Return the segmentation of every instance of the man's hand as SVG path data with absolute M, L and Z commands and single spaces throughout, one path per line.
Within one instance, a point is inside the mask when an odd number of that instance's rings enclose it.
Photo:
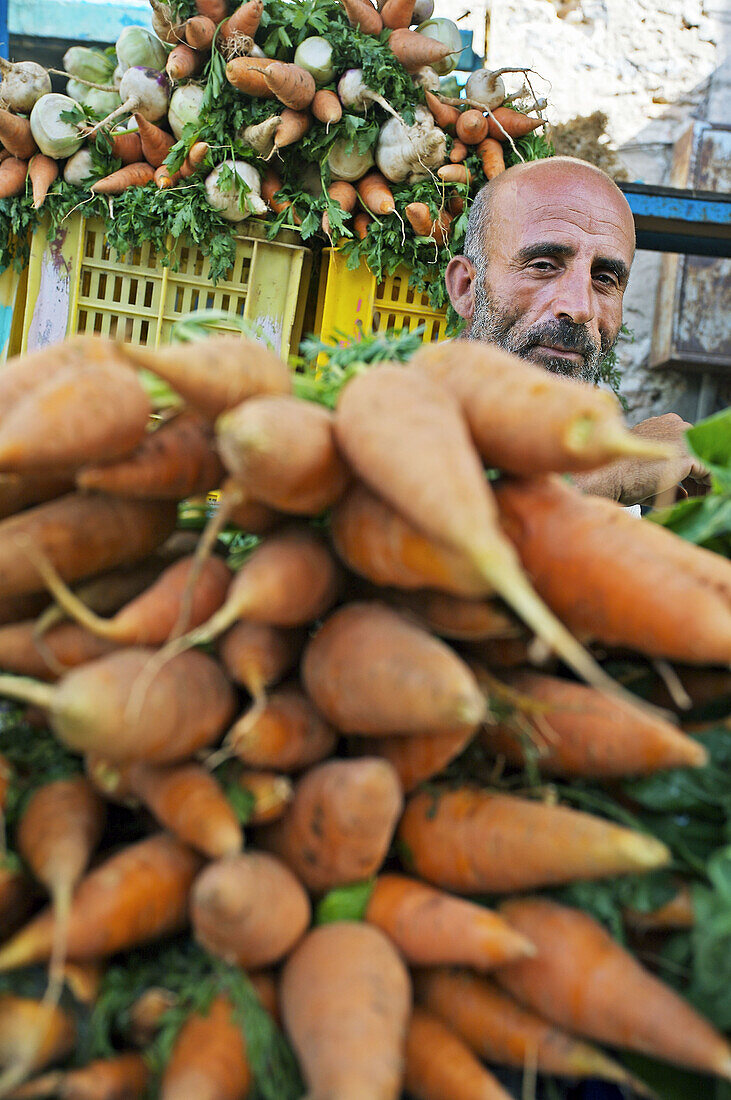
M 589 472 L 574 475 L 572 479 L 581 490 L 590 494 L 608 497 L 626 505 L 644 503 L 684 482 L 700 486 L 709 484 L 710 478 L 705 467 L 688 452 L 683 433 L 692 426 L 673 412 L 642 421 L 630 431 L 644 439 L 665 443 L 673 448 L 672 458 L 659 460 L 623 459 Z

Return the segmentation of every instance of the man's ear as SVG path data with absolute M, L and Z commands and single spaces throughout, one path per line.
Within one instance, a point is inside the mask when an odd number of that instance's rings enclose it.
M 445 283 L 448 294 L 455 311 L 466 320 L 471 320 L 475 309 L 473 284 L 476 272 L 473 264 L 466 256 L 458 255 L 452 258 L 448 264 L 445 273 Z

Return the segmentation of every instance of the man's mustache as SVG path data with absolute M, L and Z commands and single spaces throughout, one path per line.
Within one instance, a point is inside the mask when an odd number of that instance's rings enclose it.
M 521 342 L 521 350 L 527 350 L 541 345 L 550 347 L 559 346 L 565 350 L 575 352 L 588 359 L 601 351 L 584 326 L 565 319 L 533 326 L 525 333 Z

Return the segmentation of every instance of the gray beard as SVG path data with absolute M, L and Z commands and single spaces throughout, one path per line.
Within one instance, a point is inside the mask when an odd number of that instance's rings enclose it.
M 596 385 L 602 378 L 602 364 L 617 342 L 603 340 L 599 347 L 582 326 L 565 319 L 533 326 L 523 332 L 516 328 L 521 316 L 500 308 L 488 292 L 484 276 L 478 273 L 473 283 L 475 308 L 470 328 L 464 332 L 464 338 L 495 345 L 524 359 L 535 363 L 554 373 Z M 557 343 L 582 355 L 582 362 L 578 364 L 562 357 L 533 359 L 533 349 L 544 342 Z

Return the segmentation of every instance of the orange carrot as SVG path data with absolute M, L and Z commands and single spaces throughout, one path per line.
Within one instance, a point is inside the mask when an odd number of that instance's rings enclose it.
M 299 1061 L 311 1097 L 369 1097 L 395 1100 L 400 1095 L 403 1071 L 403 1051 L 411 1004 L 410 976 L 395 949 L 377 928 L 361 923 L 344 921 L 328 924 L 311 931 L 289 957 L 283 969 L 280 993 L 284 1024 Z
M 478 642 L 465 643 L 463 647 L 468 657 L 483 664 L 492 669 L 512 669 L 531 664 L 530 638 L 527 634 L 522 637 L 493 639 L 484 639 Z
M 248 1095 L 252 1080 L 243 1032 L 235 1017 L 232 1003 L 221 994 L 213 1000 L 207 1011 L 194 1012 L 187 1019 L 178 1033 L 172 1052 L 163 1074 L 159 1095 L 161 1100 L 187 1100 L 209 1098 L 219 1100 L 241 1100 Z
M 38 591 L 43 583 L 36 567 L 29 558 L 27 545 L 35 545 L 47 556 L 64 580 L 71 581 L 122 565 L 139 561 L 163 543 L 173 529 L 176 518 L 176 505 L 157 502 L 130 501 L 108 497 L 87 497 L 80 494 L 69 494 L 0 521 L 0 596 L 4 597 Z
M 74 623 L 61 623 L 48 632 L 41 642 L 38 637 L 34 620 L 25 620 L 0 627 L 0 666 L 4 671 L 45 680 L 56 680 L 61 672 L 92 661 L 116 648 L 112 642 L 99 638 L 84 628 Z
M 460 163 L 465 160 L 469 153 L 468 147 L 462 140 L 455 140 L 449 154 L 449 160 L 453 163 Z
M 15 624 L 29 619 L 33 619 L 48 607 L 49 601 L 43 592 L 37 592 L 23 595 L 8 597 L 0 597 L 0 625 Z
M 409 869 L 440 888 L 466 894 L 507 892 L 642 871 L 666 865 L 671 858 L 667 847 L 653 837 L 624 828 L 582 812 L 465 786 L 452 790 L 444 788 L 411 795 L 399 826 L 399 836 L 408 854 Z
M 450 402 L 448 390 L 417 369 L 385 365 L 354 376 L 340 393 L 335 424 L 337 443 L 356 474 L 423 532 L 461 554 L 549 646 L 581 676 L 614 692 L 615 686 L 537 596 L 522 569 L 513 545 L 500 533 L 494 500 L 458 404 Z
M 371 216 L 363 210 L 354 215 L 353 225 L 356 235 L 360 240 L 364 240 L 368 233 L 369 227 L 373 220 Z
M 40 154 L 36 154 L 31 159 L 28 165 L 28 177 L 31 181 L 33 196 L 33 208 L 38 209 L 42 206 L 50 187 L 58 176 L 59 170 L 57 161 L 50 157 Z
M 475 444 L 485 462 L 509 473 L 528 478 L 550 471 L 568 472 L 594 468 L 635 450 L 639 458 L 658 458 L 655 448 L 648 449 L 647 442 L 629 433 L 623 423 L 620 407 L 612 395 L 593 386 L 554 374 L 492 346 L 466 343 L 456 356 L 454 346 L 432 345 L 417 352 L 413 362 L 455 395 L 466 419 Z M 509 410 L 515 421 L 535 425 L 529 440 L 518 440 L 514 430 L 505 425 Z
M 345 181 L 336 180 L 328 186 L 327 190 L 330 201 L 340 206 L 343 211 L 350 214 L 354 210 L 357 200 L 357 193 L 354 187 L 349 183 Z M 327 210 L 323 213 L 322 222 L 322 230 L 330 237 L 330 222 Z
M 637 1083 L 625 1068 L 598 1049 L 572 1036 L 519 1004 L 489 979 L 464 970 L 430 969 L 416 976 L 415 990 L 418 1002 L 447 1023 L 478 1056 L 486 1061 L 522 1069 L 531 1064 L 539 1073 L 583 1079 L 598 1078 L 637 1088 Z
M 392 192 L 385 178 L 379 171 L 372 169 L 357 182 L 356 187 L 358 194 L 366 207 L 373 215 L 386 215 L 394 212 L 396 208 Z
M 23 116 L 11 114 L 8 110 L 0 109 L 0 140 L 5 148 L 10 152 L 13 157 L 23 160 L 27 160 L 40 151 L 32 135 L 29 120 Z
M 369 737 L 348 737 L 348 747 L 355 756 L 367 755 L 380 757 L 388 761 L 396 770 L 404 793 L 408 794 L 420 785 L 437 775 L 454 759 L 459 755 L 474 736 L 470 730 L 460 729 L 452 733 L 439 734 L 426 737 L 402 736 L 392 736 L 374 739 Z
M 469 597 L 489 595 L 493 587 L 485 582 L 465 558 L 423 535 L 388 504 L 373 493 L 361 482 L 356 482 L 349 488 L 333 510 L 331 520 L 331 533 L 336 550 L 348 567 L 377 584 L 409 589 L 431 587 Z
M 298 780 L 292 802 L 281 820 L 257 831 L 257 842 L 283 860 L 311 892 L 322 892 L 370 877 L 379 870 L 387 852 L 402 806 L 402 797 L 396 773 L 386 761 L 373 758 L 362 758 L 357 760 L 333 759 L 314 766 Z
M 407 71 L 413 72 L 424 66 L 432 66 L 452 56 L 453 52 L 444 44 L 407 28 L 399 28 L 391 32 L 388 41 L 388 45 L 394 55 Z
M 171 499 L 178 500 L 207 493 L 222 482 L 224 474 L 223 467 L 213 447 L 211 431 L 207 423 L 193 413 L 183 412 L 151 433 L 147 433 L 133 453 L 117 462 L 85 466 L 76 474 L 76 483 L 79 489 L 105 492 L 140 499 Z
M 92 184 L 90 190 L 95 194 L 120 195 L 129 188 L 135 186 L 143 186 L 152 181 L 154 177 L 154 170 L 146 161 L 125 166 Z
M 101 365 L 115 355 L 114 343 L 105 338 L 96 336 L 76 336 L 33 352 L 16 356 L 7 361 L 0 373 L 0 416 L 4 417 L 23 398 L 66 368 L 75 366 L 82 367 L 92 362 Z
M 404 28 L 408 28 L 412 22 L 415 0 L 386 0 L 380 9 L 384 26 L 391 29 Z
M 212 421 L 222 413 L 250 397 L 263 393 L 279 394 L 292 392 L 292 382 L 289 368 L 280 358 L 256 342 L 234 336 L 222 336 L 184 345 L 154 349 L 129 344 L 124 346 L 124 354 L 135 364 L 150 370 L 162 378 L 191 406 Z
M 413 1012 L 406 1040 L 404 1085 L 413 1100 L 509 1100 L 510 1095 L 502 1087 L 494 1076 L 483 1066 L 451 1028 L 429 1012 L 417 1007 Z
M 460 115 L 459 109 L 443 102 L 433 93 L 429 91 L 425 91 L 425 96 L 426 104 L 435 120 L 437 126 L 441 129 L 446 130 L 455 127 Z
M 273 63 L 273 59 L 246 56 L 233 58 L 226 64 L 226 78 L 238 91 L 251 96 L 261 98 L 274 98 L 266 82 L 264 75 L 264 69 Z
M 534 716 L 529 710 L 521 714 L 519 722 L 504 721 L 486 728 L 481 733 L 482 743 L 489 752 L 504 756 L 511 763 L 524 764 L 526 759 L 525 736 L 531 737 L 535 750 L 535 761 L 540 771 L 561 776 L 608 778 L 647 774 L 666 768 L 703 766 L 707 761 L 707 752 L 700 743 L 684 735 L 663 719 L 620 700 L 609 700 L 600 693 L 583 685 L 529 671 L 502 674 L 501 680 L 521 696 L 539 705 L 541 711 Z M 516 701 L 518 713 L 522 706 Z
M 471 174 L 468 168 L 463 164 L 454 164 L 450 163 L 442 166 L 437 170 L 437 174 L 443 182 L 453 184 L 461 184 L 469 186 L 471 179 Z
M 263 0 L 245 0 L 222 25 L 219 32 L 220 37 L 224 40 L 235 35 L 249 36 L 253 38 L 259 26 L 264 7 Z
M 111 359 L 108 363 L 66 368 L 36 388 L 11 408 L 0 424 L 0 469 L 15 473 L 75 468 L 87 461 L 111 460 L 127 453 L 137 445 L 144 435 L 150 412 L 150 402 L 135 373 L 125 364 Z
M 598 922 L 585 913 L 540 897 L 505 901 L 500 908 L 507 921 L 536 943 L 536 958 L 516 961 L 495 975 L 499 983 L 525 1005 L 575 1034 L 731 1080 L 731 1049 L 725 1039 L 679 995 L 653 975 L 611 937 Z
M 432 219 L 429 207 L 426 203 L 409 203 L 404 211 L 416 235 L 433 237 L 439 247 L 444 246 L 448 240 L 450 227 L 453 216 L 445 210 L 441 211 L 436 219 Z
M 35 897 L 35 888 L 30 879 L 24 872 L 4 866 L 0 868 L 0 941 L 4 941 L 15 931 L 28 915 L 34 903 Z
M 75 753 L 95 752 L 114 761 L 144 760 L 154 763 L 166 763 L 184 759 L 216 740 L 232 716 L 234 705 L 233 691 L 220 668 L 201 651 L 183 653 L 156 672 L 145 693 L 143 709 L 131 705 L 130 698 L 154 652 L 140 647 L 120 650 L 70 671 L 56 687 L 6 675 L 0 676 L 0 690 L 9 697 L 31 702 L 49 711 L 49 721 L 58 739 Z
M 297 65 L 274 60 L 263 69 L 264 80 L 271 93 L 287 107 L 296 112 L 304 112 L 312 101 L 316 91 L 315 80 L 309 72 Z
M 469 109 L 461 113 L 456 123 L 456 129 L 457 137 L 466 145 L 477 145 L 488 136 L 488 120 L 482 112 L 476 109 Z
M 166 164 L 162 164 L 161 166 L 155 169 L 154 178 L 154 182 L 159 189 L 167 189 L 174 186 L 181 177 L 179 172 L 175 172 L 172 176 Z
M 76 1030 L 74 1022 L 70 1014 L 56 1006 L 7 992 L 0 995 L 0 1063 L 5 1067 L 3 1077 L 8 1081 L 10 1068 L 22 1066 L 26 1073 L 43 1068 L 52 1062 L 62 1060 L 73 1050 L 76 1040 Z
M 291 780 L 286 776 L 270 771 L 247 769 L 241 769 L 236 776 L 235 786 L 243 791 L 252 803 L 247 811 L 246 824 L 251 825 L 265 825 L 280 819 L 293 799 L 294 791 Z
M 162 987 L 152 986 L 147 989 L 136 998 L 126 1014 L 128 1023 L 125 1029 L 125 1037 L 136 1046 L 142 1048 L 149 1046 L 154 1040 L 160 1029 L 163 1017 L 170 1009 L 176 1007 L 178 1000 L 177 995 Z
M 12 1094 L 13 1100 L 38 1100 L 51 1095 L 61 1100 L 143 1100 L 149 1083 L 150 1074 L 143 1056 L 136 1053 L 122 1053 L 106 1059 L 96 1059 L 81 1068 L 50 1072 L 15 1090 Z
M 121 159 L 124 166 L 143 161 L 142 144 L 137 130 L 114 133 L 109 135 L 112 147 L 111 152 L 113 157 Z
M 395 945 L 409 966 L 464 965 L 479 970 L 487 970 L 535 953 L 530 941 L 514 932 L 504 919 L 486 907 L 455 897 L 403 875 L 383 874 L 376 879 L 364 916 L 365 920 L 381 929 Z
M 216 428 L 218 450 L 227 468 L 248 495 L 280 511 L 302 515 L 317 515 L 334 504 L 347 484 L 349 473 L 335 446 L 333 428 L 334 414 L 320 406 L 291 395 L 253 397 L 219 418 Z
M 498 107 L 490 112 L 488 118 L 488 133 L 490 137 L 499 141 L 506 141 L 508 136 L 515 139 L 522 137 L 545 124 L 545 119 L 535 118 L 517 111 L 509 107 Z
M 383 21 L 379 13 L 368 0 L 340 0 L 344 8 L 350 24 L 364 33 L 376 36 L 380 35 L 383 28 Z
M 199 858 L 170 837 L 158 834 L 124 848 L 98 866 L 82 880 L 74 895 L 68 920 L 68 954 L 71 959 L 82 961 L 104 957 L 179 931 L 185 926 L 188 892 L 200 864 Z M 0 948 L 0 970 L 5 971 L 45 961 L 50 957 L 53 934 L 53 919 L 49 910 L 44 910 Z
M 539 593 L 572 630 L 610 645 L 624 645 L 647 655 L 696 664 L 727 665 L 731 660 L 731 563 L 720 556 L 691 544 L 656 523 L 634 523 L 635 518 L 614 502 L 581 493 L 559 478 L 549 477 L 531 482 L 505 484 L 497 494 L 501 519 Z
M 193 49 L 204 52 L 210 51 L 216 31 L 216 24 L 209 17 L 198 15 L 188 19 L 184 26 L 184 33 L 187 44 Z
M 181 178 L 188 178 L 200 170 L 204 165 L 205 160 L 209 152 L 210 147 L 207 142 L 199 141 L 192 145 L 184 161 L 179 170 Z
M 227 739 L 238 758 L 251 767 L 290 772 L 303 769 L 323 759 L 331 753 L 336 743 L 336 734 L 319 716 L 305 694 L 295 684 L 286 684 L 271 692 L 253 718 L 246 714 L 232 728 Z
M 505 164 L 503 148 L 500 142 L 491 137 L 486 137 L 477 145 L 477 151 L 481 159 L 484 174 L 489 181 L 505 171 Z
M 0 474 L 0 520 L 13 515 L 29 507 L 58 497 L 71 491 L 74 485 L 72 474 L 44 471 L 37 473 L 23 475 L 11 474 Z
M 298 629 L 285 630 L 264 623 L 238 622 L 226 633 L 219 644 L 219 655 L 230 678 L 245 687 L 252 697 L 261 698 L 267 689 L 283 677 L 298 660 L 304 641 L 304 633 Z
M 474 729 L 484 718 L 485 701 L 470 670 L 448 646 L 383 604 L 362 602 L 346 605 L 333 614 L 306 647 L 302 663 L 303 682 L 318 710 L 342 732 L 376 735 L 401 734 L 425 735 L 452 732 L 458 728 Z M 374 685 L 374 668 L 378 669 L 376 689 Z
M 286 108 L 281 111 L 281 120 L 276 130 L 273 145 L 274 153 L 280 149 L 298 142 L 308 131 L 312 121 L 309 113 L 305 110 L 297 110 Z
M 205 57 L 186 43 L 182 42 L 173 48 L 168 55 L 165 68 L 168 75 L 173 82 L 189 79 L 201 71 L 205 62 Z
M 198 14 L 208 17 L 216 24 L 220 23 L 225 17 L 227 13 L 227 5 L 226 0 L 195 0 L 195 7 Z
M 9 156 L 0 163 L 0 198 L 9 198 L 24 194 L 28 172 L 28 161 Z
M 206 950 L 230 964 L 252 969 L 272 964 L 283 959 L 300 939 L 310 924 L 311 913 L 309 899 L 303 887 L 288 868 L 276 858 L 261 852 L 253 852 L 217 861 L 208 865 L 195 881 L 190 895 L 191 919 L 195 940 Z
M 639 910 L 626 908 L 622 911 L 624 919 L 629 926 L 642 932 L 655 930 L 686 929 L 694 927 L 696 920 L 696 916 L 692 889 L 688 883 L 680 882 L 677 891 L 667 902 L 653 910 L 644 912 Z
M 424 589 L 417 591 L 402 591 L 397 589 L 387 593 L 388 601 L 409 612 L 435 633 L 445 638 L 466 641 L 478 641 L 486 639 L 521 637 L 524 633 L 520 624 L 501 607 L 490 599 L 476 600 Z
M 336 93 L 326 89 L 317 89 L 310 106 L 311 111 L 314 117 L 328 128 L 340 120 L 342 116 L 342 106 Z
M 174 136 L 148 120 L 141 114 L 135 113 L 134 118 L 137 123 L 143 158 L 155 168 L 159 168 L 163 163 L 175 141 Z

